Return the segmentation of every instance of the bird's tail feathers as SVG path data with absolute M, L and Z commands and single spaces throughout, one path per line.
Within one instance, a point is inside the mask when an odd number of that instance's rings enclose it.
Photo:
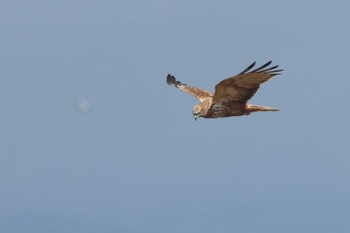
M 247 104 L 247 110 L 250 112 L 265 111 L 279 111 L 279 109 L 269 107 L 263 106 L 254 105 L 250 104 Z

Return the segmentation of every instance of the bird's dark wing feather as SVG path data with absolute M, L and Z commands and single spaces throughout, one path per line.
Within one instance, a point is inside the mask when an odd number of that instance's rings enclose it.
M 265 82 L 275 75 L 279 75 L 282 69 L 277 69 L 278 65 L 272 67 L 266 68 L 273 62 L 269 60 L 269 62 L 261 66 L 254 70 L 250 71 L 255 65 L 255 62 L 253 63 L 240 73 L 237 75 L 224 80 L 217 84 L 215 88 L 215 92 L 213 98 L 213 104 L 218 103 L 225 103 L 235 101 L 235 102 L 246 103 L 256 92 L 259 88 L 261 84 Z
M 196 87 L 192 87 L 182 83 L 181 82 L 176 80 L 174 76 L 170 74 L 168 74 L 167 79 L 167 84 L 168 84 L 177 88 L 186 93 L 190 94 L 198 99 L 202 102 L 205 99 L 214 95 L 210 92 Z

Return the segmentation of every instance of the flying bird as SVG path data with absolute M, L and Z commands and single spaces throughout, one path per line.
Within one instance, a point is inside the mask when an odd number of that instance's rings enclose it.
M 218 83 L 215 87 L 215 93 L 195 87 L 192 87 L 177 81 L 173 75 L 169 74 L 168 75 L 166 80 L 168 85 L 175 87 L 184 92 L 190 94 L 198 99 L 200 103 L 194 106 L 192 110 L 193 117 L 197 120 L 198 117 L 209 118 L 215 118 L 237 116 L 248 115 L 253 112 L 264 111 L 278 111 L 278 109 L 274 108 L 249 104 L 247 102 L 257 91 L 262 83 L 266 82 L 268 80 L 273 76 L 281 74 L 282 69 L 277 69 L 279 65 L 268 67 L 272 62 L 270 61 L 265 64 L 253 70 L 250 70 L 255 66 L 256 62 L 254 62 L 240 73 L 232 77 L 226 79 Z

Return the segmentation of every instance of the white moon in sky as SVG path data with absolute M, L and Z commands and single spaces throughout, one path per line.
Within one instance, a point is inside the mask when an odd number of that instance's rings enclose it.
M 80 98 L 77 103 L 77 108 L 82 112 L 87 113 L 91 111 L 91 107 L 90 103 L 87 99 L 83 98 Z

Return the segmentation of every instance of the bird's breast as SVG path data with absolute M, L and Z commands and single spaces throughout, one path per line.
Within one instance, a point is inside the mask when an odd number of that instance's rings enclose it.
M 245 108 L 245 104 L 234 102 L 232 103 L 217 103 L 213 104 L 207 114 L 206 118 L 214 118 L 223 117 L 238 116 L 245 115 L 246 113 Z

